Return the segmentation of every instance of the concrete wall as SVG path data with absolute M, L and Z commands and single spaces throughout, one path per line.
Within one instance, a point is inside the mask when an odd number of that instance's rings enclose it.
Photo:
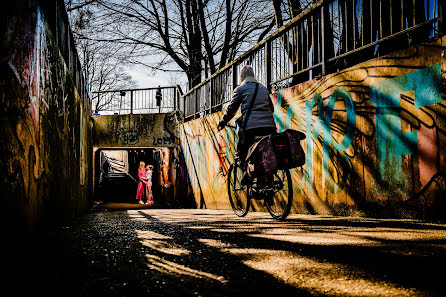
M 93 117 L 93 142 L 94 147 L 105 147 L 109 148 L 118 147 L 175 147 L 178 141 L 176 141 L 175 116 L 174 112 L 165 114 L 138 114 L 116 115 L 102 115 Z
M 154 200 L 162 206 L 187 207 L 195 207 L 191 194 L 191 190 L 183 153 L 179 144 L 178 131 L 178 114 L 173 112 L 161 114 L 143 114 L 109 115 L 93 116 L 93 145 L 95 150 L 99 149 L 120 148 L 138 152 L 137 148 L 154 148 L 153 164 L 155 168 L 154 177 Z M 118 193 L 121 197 L 107 193 L 107 197 L 103 197 L 105 192 L 99 192 L 95 184 L 95 198 L 99 200 L 111 199 L 117 201 L 121 199 L 127 199 L 131 202 L 135 202 L 136 187 L 124 190 L 125 194 Z M 136 159 L 134 171 L 129 173 L 137 180 L 137 167 L 140 161 L 148 162 L 149 159 L 141 156 Z M 96 168 L 96 182 L 100 171 Z M 99 164 L 97 159 L 95 167 Z M 124 197 L 130 196 L 130 199 Z
M 293 213 L 344 214 L 401 217 L 446 217 L 446 185 L 445 173 L 446 147 L 446 110 L 443 102 L 446 65 L 444 60 L 446 38 L 431 43 L 405 50 L 360 64 L 354 67 L 276 92 L 272 97 L 275 104 L 275 121 L 280 131 L 290 128 L 303 131 L 307 138 L 302 144 L 306 153 L 305 175 L 300 169 L 292 171 L 295 197 Z M 226 192 L 226 174 L 234 155 L 235 132 L 230 128 L 218 133 L 215 128 L 223 113 L 219 112 L 184 124 L 180 137 L 198 205 L 210 208 L 230 208 Z M 263 206 L 255 201 L 255 209 L 264 210 Z
M 2 37 L 0 83 L 0 185 L 2 216 L 9 229 L 34 230 L 47 224 L 58 223 L 78 215 L 85 211 L 90 205 L 92 186 L 92 161 L 91 124 L 88 98 L 74 45 L 69 42 L 72 38 L 62 1 L 46 2 L 41 6 L 38 1 L 15 1 L 12 5 L 1 4 L 1 33 Z

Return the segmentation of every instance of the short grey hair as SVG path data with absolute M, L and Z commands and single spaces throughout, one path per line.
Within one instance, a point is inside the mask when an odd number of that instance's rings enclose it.
M 255 77 L 253 69 L 250 65 L 244 65 L 240 71 L 240 82 L 242 82 L 244 81 L 246 77 L 251 76 L 251 77 Z

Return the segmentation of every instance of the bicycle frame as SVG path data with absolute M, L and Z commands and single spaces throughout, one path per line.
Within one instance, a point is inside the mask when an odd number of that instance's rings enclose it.
M 260 197 L 256 197 L 263 193 L 265 191 L 253 193 L 255 195 L 250 195 L 250 193 L 252 193 L 252 189 L 254 189 L 252 181 L 254 179 L 250 178 L 250 183 L 249 181 L 246 185 L 247 187 L 246 191 L 249 197 L 253 199 L 259 200 L 264 199 Z M 273 183 L 265 184 L 263 188 L 264 189 L 270 189 L 275 192 L 276 192 L 280 191 L 283 187 L 283 181 L 277 174 L 273 174 L 272 176 L 276 176 L 280 181 L 282 185 L 279 189 L 274 189 L 274 185 Z M 233 165 L 235 169 L 235 167 L 242 168 L 243 173 L 246 173 L 246 170 L 243 170 L 241 162 L 239 158 L 235 158 Z M 236 188 L 236 184 L 232 185 L 232 190 L 235 191 L 243 191 L 243 186 L 239 187 L 241 188 Z

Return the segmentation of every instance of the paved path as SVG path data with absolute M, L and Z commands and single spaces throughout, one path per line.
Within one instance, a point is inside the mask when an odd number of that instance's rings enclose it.
M 76 220 L 70 225 L 42 235 L 24 248 L 16 250 L 21 256 L 7 255 L 8 283 L 18 297 L 24 290 L 36 296 L 264 296 L 346 296 L 446 296 L 446 225 L 432 224 L 415 221 L 293 215 L 285 222 L 276 222 L 266 213 L 250 213 L 246 218 L 238 218 L 230 211 L 196 210 L 134 209 L 94 212 Z

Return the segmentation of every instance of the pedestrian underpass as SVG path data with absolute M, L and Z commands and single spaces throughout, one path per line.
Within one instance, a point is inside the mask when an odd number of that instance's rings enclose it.
M 445 1 L 434 0 L 394 1 L 307 1 L 311 6 L 242 55 L 183 94 L 177 87 L 120 90 L 91 94 L 79 58 L 63 1 L 17 0 L 2 3 L 0 29 L 2 37 L 0 66 L 0 194 L 3 212 L 1 216 L 4 281 L 4 292 L 36 296 L 264 296 L 444 296 L 445 239 L 446 145 L 445 105 L 446 57 Z M 218 134 L 216 127 L 238 81 L 238 71 L 245 64 L 251 64 L 259 79 L 271 91 L 278 130 L 297 129 L 306 133 L 304 177 L 295 171 L 293 212 L 284 223 L 272 220 L 257 203 L 247 217 L 239 218 L 230 209 L 226 193 L 226 174 L 233 159 L 237 135 L 233 125 Z M 135 166 L 142 159 L 157 166 L 157 198 L 163 209 L 131 209 L 108 211 L 93 206 L 101 201 L 127 204 L 135 195 Z
M 279 132 L 289 128 L 305 132 L 306 140 L 302 143 L 306 154 L 306 163 L 301 172 L 295 171 L 293 213 L 422 218 L 444 218 L 446 140 L 444 122 L 445 40 L 444 1 L 415 1 L 404 4 L 414 9 L 394 9 L 392 1 L 392 13 L 384 15 L 392 25 L 391 30 L 380 30 L 374 21 L 368 26 L 359 26 L 349 17 L 354 15 L 363 20 L 376 16 L 376 6 L 358 5 L 358 9 L 348 5 L 341 9 L 342 1 L 325 0 L 312 4 L 311 8 L 293 19 L 285 26 L 183 94 L 177 86 L 146 89 L 123 89 L 91 94 L 88 90 L 63 1 L 52 2 L 34 0 L 17 2 L 12 8 L 3 9 L 2 81 L 1 128 L 1 192 L 5 198 L 6 218 L 21 230 L 31 230 L 82 215 L 94 203 L 96 187 L 99 183 L 101 150 L 122 150 L 135 157 L 137 152 L 153 156 L 162 149 L 168 149 L 168 190 L 165 199 L 199 207 L 229 209 L 225 187 L 227 169 L 233 160 L 237 136 L 233 126 L 217 134 L 216 126 L 238 83 L 238 72 L 243 65 L 252 64 L 258 80 L 270 89 L 275 108 L 274 115 Z M 294 39 L 296 31 L 313 38 Z M 261 211 L 261 205 L 254 205 L 255 209 Z M 128 177 L 133 176 L 129 165 Z
M 98 115 L 92 117 L 93 125 L 94 177 L 94 198 L 97 203 L 115 202 L 136 203 L 136 193 L 138 177 L 137 172 L 140 161 L 144 161 L 146 165 L 154 165 L 153 186 L 154 199 L 157 207 L 195 207 L 186 169 L 183 155 L 178 139 L 177 124 L 179 115 L 175 110 L 168 113 L 158 113 Z M 133 91 L 138 94 L 138 89 Z
M 178 202 L 175 197 L 176 189 L 180 184 L 176 179 L 177 175 L 175 169 L 171 168 L 175 162 L 171 162 L 169 157 L 173 156 L 173 150 L 165 147 L 158 148 L 99 148 L 95 150 L 94 157 L 95 161 L 94 172 L 95 177 L 94 190 L 94 195 L 96 203 L 120 202 L 125 203 L 133 203 L 137 202 L 135 199 L 138 180 L 138 167 L 141 160 L 146 164 L 154 166 L 154 170 L 152 178 L 152 190 L 157 206 L 171 207 Z

